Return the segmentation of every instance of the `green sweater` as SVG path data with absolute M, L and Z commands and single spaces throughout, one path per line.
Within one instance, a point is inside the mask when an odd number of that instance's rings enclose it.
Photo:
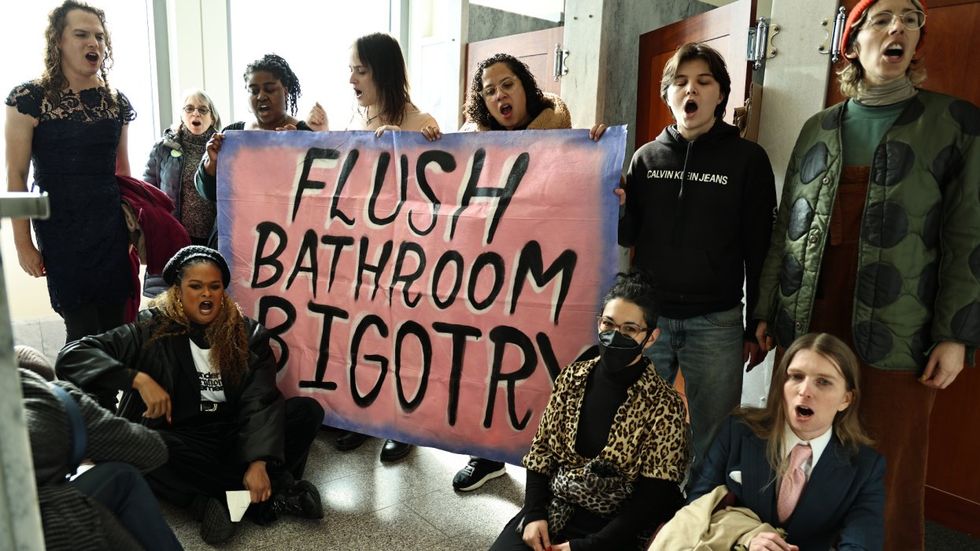
M 925 366 L 930 350 L 942 340 L 966 343 L 970 362 L 973 348 L 980 346 L 980 145 L 980 109 L 965 100 L 921 90 L 892 123 L 874 150 L 859 248 L 857 281 L 852 316 L 855 350 L 864 362 L 886 370 L 918 371 Z M 753 317 L 767 321 L 778 343 L 784 347 L 808 331 L 829 221 L 844 161 L 841 141 L 846 101 L 816 114 L 805 123 L 791 156 L 770 248 L 760 281 L 760 300 Z

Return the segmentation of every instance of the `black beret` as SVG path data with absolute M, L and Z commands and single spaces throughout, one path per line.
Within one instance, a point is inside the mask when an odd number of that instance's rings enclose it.
M 192 260 L 197 259 L 205 259 L 211 261 L 219 267 L 222 273 L 222 277 L 223 285 L 227 288 L 230 282 L 230 270 L 223 256 L 216 250 L 208 247 L 196 245 L 190 245 L 181 249 L 167 262 L 162 275 L 165 283 L 170 286 L 174 285 L 177 280 L 178 275 L 182 267 Z

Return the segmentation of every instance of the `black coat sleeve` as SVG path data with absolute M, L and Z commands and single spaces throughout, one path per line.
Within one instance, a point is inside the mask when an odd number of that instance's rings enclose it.
M 531 522 L 542 520 L 548 519 L 547 506 L 551 500 L 552 494 L 550 488 L 550 476 L 529 469 L 525 471 L 527 476 L 526 484 L 524 508 L 525 525 Z
M 643 223 L 643 207 L 642 192 L 639 181 L 645 171 L 638 155 L 634 154 L 625 178 L 625 204 L 622 210 L 618 228 L 618 241 L 619 245 L 626 247 L 635 245 Z
M 87 336 L 66 345 L 59 354 L 55 366 L 58 377 L 69 381 L 90 394 L 116 390 L 129 390 L 137 373 L 137 362 L 144 342 L 146 329 L 136 322 L 124 325 L 98 335 Z
M 754 341 L 757 322 L 751 315 L 759 301 L 761 272 L 769 249 L 776 206 L 776 197 L 773 171 L 767 154 L 761 147 L 755 146 L 755 160 L 751 166 L 751 172 L 746 179 L 743 195 L 743 203 L 745 211 L 741 226 L 741 239 L 745 262 L 746 286 L 746 311 L 750 313 L 746 326 L 745 339 Z
M 269 333 L 256 322 L 249 320 L 250 337 L 249 342 L 249 366 L 238 403 L 238 417 L 241 428 L 239 434 L 239 451 L 241 462 L 248 463 L 260 459 L 280 464 L 284 463 L 285 401 L 276 384 L 276 368 L 273 353 L 269 343 Z
M 687 497 L 687 503 L 691 502 L 715 489 L 719 485 L 726 485 L 726 476 L 725 472 L 731 452 L 732 426 L 735 421 L 734 417 L 729 416 L 722 423 L 711 445 L 696 479 L 690 486 Z
M 160 174 L 162 149 L 164 146 L 162 141 L 158 141 L 153 147 L 150 153 L 143 175 L 143 180 L 160 189 L 161 181 L 161 176 Z

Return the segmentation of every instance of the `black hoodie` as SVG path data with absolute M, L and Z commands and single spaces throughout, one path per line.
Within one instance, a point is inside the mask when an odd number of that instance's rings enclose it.
M 709 131 L 690 142 L 681 136 L 675 125 L 668 126 L 655 140 L 640 147 L 633 156 L 627 176 L 625 212 L 619 223 L 619 244 L 625 246 L 635 246 L 635 265 L 652 278 L 663 316 L 682 319 L 733 308 L 741 302 L 743 282 L 747 280 L 747 306 L 750 313 L 758 300 L 759 278 L 769 244 L 776 202 L 773 172 L 767 154 L 761 146 L 740 137 L 735 127 L 718 120 Z M 754 331 L 754 327 L 746 327 L 746 335 Z

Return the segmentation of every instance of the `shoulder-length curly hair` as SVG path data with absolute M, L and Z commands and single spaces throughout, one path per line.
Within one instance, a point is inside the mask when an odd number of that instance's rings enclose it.
M 290 114 L 295 116 L 297 109 L 298 98 L 301 94 L 301 89 L 299 80 L 297 76 L 292 70 L 284 58 L 273 53 L 265 55 L 260 59 L 254 61 L 247 66 L 243 76 L 247 87 L 250 75 L 261 70 L 270 73 L 278 79 L 286 89 L 287 94 L 287 109 Z
M 796 355 L 803 350 L 813 351 L 834 364 L 841 372 L 848 392 L 852 394 L 848 407 L 835 415 L 832 424 L 834 435 L 850 453 L 856 453 L 860 445 L 869 445 L 873 442 L 861 425 L 859 414 L 861 398 L 859 364 L 856 355 L 841 339 L 826 333 L 809 333 L 795 340 L 785 352 L 773 374 L 765 408 L 743 408 L 737 412 L 757 436 L 767 441 L 767 458 L 777 478 L 781 478 L 788 468 L 788 459 L 783 449 L 783 438 L 787 424 L 787 414 L 783 388 L 788 378 L 787 370 Z
M 67 24 L 67 15 L 74 10 L 81 10 L 95 15 L 99 20 L 105 35 L 105 54 L 99 72 L 103 87 L 109 89 L 107 74 L 107 69 L 112 66 L 112 47 L 110 35 L 106 23 L 105 15 L 103 11 L 85 3 L 74 0 L 65 0 L 62 4 L 50 12 L 48 18 L 48 25 L 45 31 L 45 40 L 44 71 L 41 76 L 40 83 L 49 101 L 54 104 L 58 103 L 62 91 L 68 87 L 68 81 L 64 74 L 62 66 L 62 54 L 60 48 L 61 39 Z M 110 98 L 115 101 L 114 94 L 109 94 Z
M 205 328 L 205 337 L 210 347 L 209 359 L 211 366 L 226 380 L 234 384 L 240 383 L 247 369 L 249 350 L 244 318 L 238 305 L 225 292 L 220 311 L 215 319 Z M 168 319 L 169 323 L 161 324 L 151 337 L 150 343 L 164 337 L 190 334 L 191 325 L 184 311 L 180 298 L 180 286 L 188 267 L 202 263 L 209 263 L 217 267 L 216 263 L 203 258 L 194 258 L 181 267 L 175 283 L 163 293 L 152 300 L 149 305 L 156 308 Z
M 361 64 L 370 69 L 372 79 L 379 93 L 379 118 L 383 124 L 400 125 L 403 121 L 408 107 L 411 103 L 406 65 L 400 46 L 396 39 L 385 33 L 375 33 L 359 37 L 353 45 Z
M 482 92 L 483 87 L 482 80 L 484 71 L 489 67 L 498 63 L 504 63 L 520 80 L 526 96 L 526 109 L 530 120 L 536 118 L 543 110 L 555 107 L 544 95 L 527 65 L 516 57 L 505 53 L 497 53 L 489 58 L 482 60 L 478 65 L 470 86 L 466 103 L 464 107 L 464 113 L 469 121 L 474 121 L 477 125 L 494 130 L 505 130 L 493 117 L 488 110 Z

